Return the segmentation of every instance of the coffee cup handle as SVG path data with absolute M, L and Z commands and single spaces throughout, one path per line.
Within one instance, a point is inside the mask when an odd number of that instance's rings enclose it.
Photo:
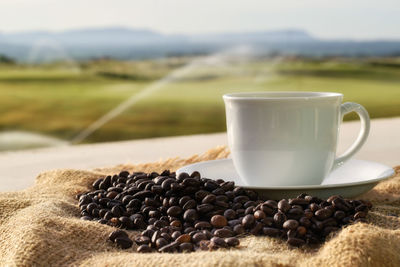
M 344 115 L 353 112 L 357 113 L 361 121 L 361 129 L 359 134 L 356 140 L 351 147 L 346 150 L 343 154 L 335 159 L 332 169 L 333 170 L 342 165 L 349 159 L 357 152 L 358 152 L 365 142 L 369 134 L 370 130 L 370 119 L 369 115 L 367 111 L 364 107 L 359 104 L 351 102 L 346 102 L 341 105 L 340 114 L 342 122 Z

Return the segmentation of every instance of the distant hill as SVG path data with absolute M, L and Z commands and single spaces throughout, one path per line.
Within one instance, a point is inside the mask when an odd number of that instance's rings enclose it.
M 250 46 L 260 53 L 270 53 L 293 54 L 312 56 L 337 55 L 349 56 L 364 55 L 373 55 L 378 56 L 385 55 L 400 54 L 400 41 L 388 41 L 358 42 L 338 40 L 330 41 L 323 41 L 314 37 L 302 30 L 291 29 L 283 30 L 234 33 L 207 34 L 197 35 L 168 35 L 145 29 L 135 29 L 120 27 L 110 27 L 106 28 L 98 28 L 70 30 L 60 32 L 34 31 L 7 33 L 0 33 L 0 54 L 10 57 L 22 62 L 38 62 L 58 60 L 82 60 L 101 57 L 110 57 L 125 60 L 132 59 L 155 58 L 176 55 L 205 54 L 241 45 Z

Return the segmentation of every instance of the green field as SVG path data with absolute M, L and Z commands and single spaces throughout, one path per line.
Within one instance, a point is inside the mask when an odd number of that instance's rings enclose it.
M 187 73 L 169 81 L 152 94 L 146 97 L 106 124 L 83 142 L 95 142 L 225 131 L 225 122 L 222 95 L 229 92 L 277 90 L 306 91 L 330 91 L 344 93 L 344 100 L 357 102 L 365 106 L 373 118 L 400 116 L 400 61 L 396 59 L 372 59 L 366 60 L 332 59 L 318 60 L 296 59 L 254 59 L 250 60 L 238 59 L 220 59 L 212 62 L 201 62 L 190 67 Z M 64 63 L 33 66 L 0 64 L 0 131 L 19 130 L 46 134 L 66 140 L 70 140 L 90 124 L 128 98 L 142 91 L 172 71 L 182 68 L 194 59 L 187 58 L 148 61 L 122 62 L 102 60 L 73 64 Z M 345 119 L 355 119 L 354 115 Z

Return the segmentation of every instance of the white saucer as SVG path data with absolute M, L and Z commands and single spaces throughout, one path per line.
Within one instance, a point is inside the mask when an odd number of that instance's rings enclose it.
M 262 187 L 246 185 L 240 178 L 235 169 L 231 159 L 222 159 L 197 163 L 185 166 L 176 171 L 177 173 L 186 172 L 190 174 L 194 171 L 198 171 L 204 177 L 214 179 L 223 179 L 227 181 L 234 181 L 236 185 L 245 187 L 257 191 L 262 198 L 274 199 L 289 198 L 294 197 L 302 193 L 305 193 L 322 198 L 326 198 L 332 195 L 340 195 L 346 198 L 355 197 L 372 189 L 378 182 L 391 177 L 395 174 L 394 170 L 390 167 L 379 163 L 361 160 L 351 159 L 342 166 L 331 173 L 325 179 L 321 185 L 293 186 L 271 187 Z

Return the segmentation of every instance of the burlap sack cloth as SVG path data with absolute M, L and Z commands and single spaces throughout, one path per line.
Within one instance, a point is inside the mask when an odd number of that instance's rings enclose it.
M 136 253 L 136 246 L 127 250 L 117 249 L 106 240 L 108 236 L 115 228 L 97 223 L 80 220 L 77 202 L 73 197 L 80 192 L 87 191 L 94 180 L 106 174 L 114 173 L 124 169 L 140 171 L 161 171 L 165 169 L 174 170 L 188 163 L 227 157 L 228 153 L 224 147 L 213 149 L 201 156 L 196 156 L 186 159 L 175 158 L 161 162 L 137 165 L 128 165 L 94 171 L 64 170 L 51 171 L 40 174 L 37 178 L 34 186 L 23 191 L 0 194 L 0 265 L 5 266 L 54 266 L 73 265 L 96 266 L 244 266 L 383 266 L 400 266 L 400 217 L 388 216 L 389 213 L 400 214 L 400 165 L 396 168 L 397 176 L 379 184 L 371 191 L 361 197 L 372 201 L 375 205 L 367 217 L 368 224 L 359 223 L 348 227 L 333 236 L 318 248 L 289 248 L 282 240 L 266 237 L 248 237 L 241 239 L 240 248 L 208 252 L 202 251 L 183 254 L 162 254 L 158 253 L 142 254 Z M 138 232 L 129 231 L 132 239 Z

